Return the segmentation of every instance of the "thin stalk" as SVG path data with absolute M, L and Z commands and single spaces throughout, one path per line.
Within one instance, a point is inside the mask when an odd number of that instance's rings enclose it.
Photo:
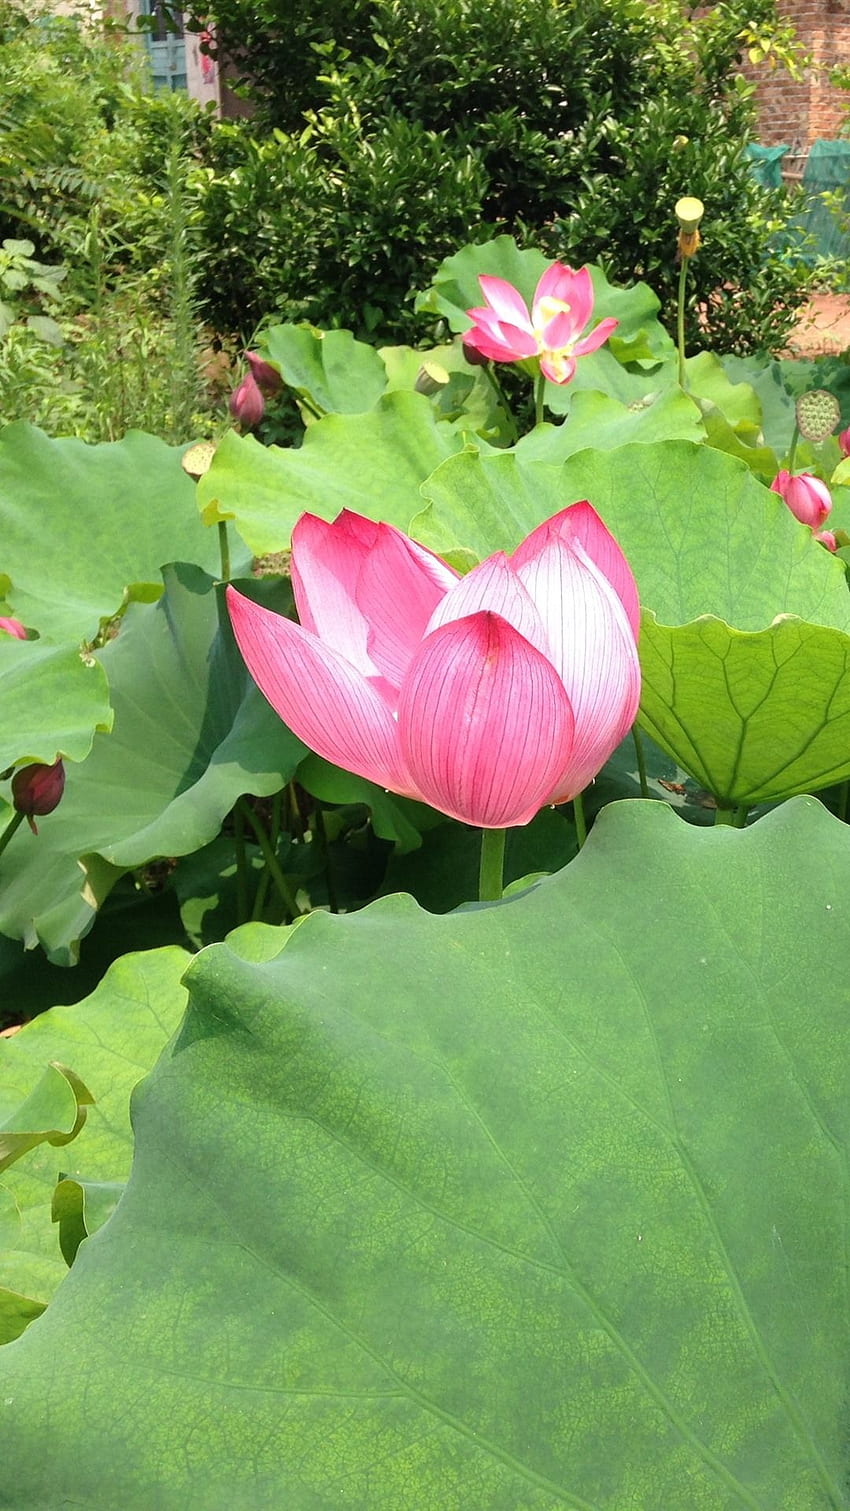
M 482 829 L 479 875 L 479 901 L 500 900 L 503 894 L 504 857 L 507 831 L 503 829 Z
M 632 727 L 632 734 L 636 755 L 640 787 L 642 797 L 648 799 L 650 795 L 648 785 L 645 755 L 641 733 L 636 723 Z
M 221 565 L 221 581 L 229 583 L 231 575 L 231 562 L 227 524 L 226 520 L 219 520 L 218 525 L 219 544 Z
M 255 834 L 267 869 L 274 883 L 290 921 L 299 915 L 299 909 L 286 878 L 283 873 L 266 832 L 253 810 L 243 796 L 237 800 L 237 806 L 247 819 Z
M 678 377 L 679 385 L 684 392 L 686 388 L 685 365 L 685 299 L 688 263 L 689 259 L 682 255 L 681 262 L 678 289 L 677 322 L 678 344 Z
M 248 894 L 248 876 L 247 857 L 245 845 L 244 816 L 238 802 L 233 811 L 235 857 L 236 863 L 236 900 L 237 920 L 240 925 L 249 919 Z
M 848 806 L 848 797 L 850 797 L 850 781 L 845 781 L 840 784 L 839 790 L 837 814 L 838 818 L 843 822 L 847 822 Z
M 315 827 L 323 845 L 325 860 L 325 869 L 329 908 L 331 913 L 338 913 L 339 909 L 327 836 L 322 810 L 317 806 L 314 813 Z
M 286 788 L 290 819 L 289 828 L 299 842 L 303 841 L 304 835 L 304 822 L 298 801 L 296 784 L 293 779 Z
M 797 423 L 795 422 L 791 443 L 789 451 L 787 468 L 788 472 L 793 474 L 793 471 L 797 447 L 800 436 L 800 432 Z
M 25 816 L 23 812 L 15 812 L 13 816 L 0 838 L 0 856 L 11 840 L 14 834 L 23 821 Z
M 583 803 L 583 793 L 577 793 L 573 800 L 573 811 L 579 851 L 584 846 L 587 836 L 587 829 Z
M 498 403 L 503 410 L 509 423 L 512 443 L 518 442 L 519 436 L 517 424 L 501 385 L 497 379 L 491 363 L 488 363 L 484 369 L 497 398 Z
M 542 423 L 544 418 L 544 400 L 546 378 L 542 372 L 538 374 L 535 385 L 535 425 Z

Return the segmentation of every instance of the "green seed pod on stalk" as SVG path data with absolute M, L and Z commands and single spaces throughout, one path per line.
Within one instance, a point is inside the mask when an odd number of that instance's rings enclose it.
M 796 422 L 800 435 L 812 443 L 819 443 L 826 439 L 835 429 L 840 420 L 840 407 L 834 395 L 824 389 L 817 389 L 801 395 L 796 402 Z

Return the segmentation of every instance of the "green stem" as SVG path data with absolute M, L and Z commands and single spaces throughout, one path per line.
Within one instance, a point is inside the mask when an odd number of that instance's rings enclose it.
M 795 420 L 791 443 L 789 451 L 787 468 L 788 472 L 793 474 L 793 471 L 797 447 L 800 436 L 798 425 Z
M 637 762 L 641 796 L 647 800 L 650 796 L 648 784 L 646 764 L 642 738 L 638 725 L 634 724 L 632 728 L 632 735 L 635 748 Z
M 314 818 L 316 831 L 321 840 L 323 848 L 325 861 L 325 870 L 328 898 L 329 911 L 335 914 L 339 911 L 336 891 L 327 836 L 327 832 L 321 808 L 317 806 L 314 812 Z
M 23 821 L 25 816 L 23 812 L 16 812 L 13 816 L 0 838 L 0 856 L 11 840 L 14 834 Z
M 491 363 L 488 363 L 484 370 L 496 395 L 498 403 L 505 414 L 509 424 L 512 444 L 519 439 L 518 427 L 503 389 L 495 375 Z
M 717 807 L 715 817 L 715 825 L 723 825 L 741 828 L 745 826 L 749 810 L 748 805 L 741 805 L 736 807 Z
M 843 822 L 847 822 L 848 804 L 848 797 L 850 797 L 850 781 L 845 781 L 840 784 L 839 791 L 837 813 L 838 818 Z
M 535 385 L 535 425 L 541 424 L 544 419 L 544 399 L 546 378 L 542 372 L 538 374 Z
M 267 834 L 253 810 L 243 796 L 237 800 L 237 806 L 248 821 L 254 832 L 265 863 L 288 915 L 290 921 L 299 915 L 299 910 L 291 889 L 282 871 Z
M 482 829 L 479 875 L 479 901 L 500 900 L 503 894 L 503 886 L 504 860 L 507 830 L 503 829 Z
M 242 811 L 237 803 L 233 811 L 234 837 L 236 868 L 236 902 L 237 920 L 240 925 L 249 919 L 248 897 L 248 873 L 244 831 L 244 819 Z
M 679 385 L 684 392 L 686 388 L 685 365 L 685 298 L 688 263 L 688 258 L 681 256 L 681 262 L 678 289 L 677 322 L 678 344 L 678 377 Z
M 579 851 L 583 847 L 587 837 L 587 829 L 583 804 L 583 793 L 577 793 L 573 800 L 573 811 Z
M 221 568 L 221 580 L 229 583 L 231 575 L 231 564 L 227 524 L 226 520 L 219 520 L 218 527 Z

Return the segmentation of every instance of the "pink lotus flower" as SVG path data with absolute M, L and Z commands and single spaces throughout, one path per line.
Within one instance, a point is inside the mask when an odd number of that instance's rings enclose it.
M 527 824 L 542 806 L 568 801 L 587 785 L 632 725 L 639 701 L 640 675 L 636 644 L 640 610 L 633 576 L 620 548 L 589 503 L 580 501 L 532 531 L 510 558 L 497 552 L 461 578 L 449 565 L 394 528 L 345 511 L 331 525 L 307 513 L 293 530 L 291 571 L 300 626 L 227 589 L 234 633 L 252 676 L 284 722 L 317 754 L 398 794 L 418 799 L 463 822 L 488 829 Z
M 0 617 L 0 630 L 13 637 L 24 640 L 28 638 L 26 629 L 22 623 L 15 618 Z
M 272 397 L 280 391 L 283 385 L 281 376 L 277 369 L 267 362 L 256 351 L 246 351 L 245 357 L 252 375 L 263 397 Z
M 815 531 L 824 522 L 832 508 L 832 498 L 827 485 L 809 473 L 793 475 L 786 470 L 781 470 L 770 484 L 770 489 L 780 495 L 794 516 Z
M 850 427 L 839 432 L 837 437 L 838 443 L 844 457 L 850 456 Z
M 834 532 L 830 531 L 822 531 L 815 534 L 815 539 L 825 547 L 829 551 L 832 553 L 836 552 L 838 548 L 838 543 Z
M 467 310 L 474 326 L 462 336 L 464 347 L 490 360 L 512 362 L 538 358 L 540 370 L 554 383 L 569 383 L 576 371 L 576 358 L 597 350 L 619 324 L 615 319 L 605 318 L 584 338 L 578 338 L 592 316 L 593 296 L 591 277 L 587 266 L 576 272 L 556 261 L 544 273 L 537 284 L 530 316 L 524 299 L 510 283 L 498 277 L 482 275 L 478 278 L 487 306 Z

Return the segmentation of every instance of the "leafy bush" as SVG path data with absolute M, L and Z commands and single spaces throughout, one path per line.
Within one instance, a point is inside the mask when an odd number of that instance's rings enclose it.
M 694 267 L 689 339 L 739 352 L 782 346 L 805 293 L 805 275 L 769 254 L 770 240 L 787 215 L 786 194 L 756 185 L 743 150 L 755 124 L 751 89 L 736 72 L 742 48 L 754 39 L 788 59 L 792 52 L 771 0 L 746 8 L 726 0 L 697 20 L 686 20 L 673 2 L 647 6 L 637 0 L 500 0 L 485 8 L 466 0 L 376 0 L 314 19 L 280 0 L 219 0 L 205 14 L 216 26 L 221 52 L 238 58 L 258 109 L 257 121 L 214 136 L 200 207 L 219 320 L 243 328 L 266 310 L 357 326 L 360 310 L 378 295 L 383 336 L 415 333 L 409 311 L 413 290 L 426 284 L 458 228 L 482 241 L 499 228 L 574 263 L 602 261 L 614 277 L 649 281 L 671 320 L 676 288 L 674 203 L 685 192 L 706 202 L 705 249 Z

